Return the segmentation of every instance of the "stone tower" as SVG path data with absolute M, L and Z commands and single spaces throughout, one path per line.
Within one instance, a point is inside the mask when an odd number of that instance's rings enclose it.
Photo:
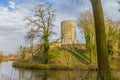
M 66 20 L 68 21 L 63 21 L 61 24 L 61 42 L 63 45 L 66 44 L 75 44 L 77 42 L 76 37 L 76 22 L 71 20 Z

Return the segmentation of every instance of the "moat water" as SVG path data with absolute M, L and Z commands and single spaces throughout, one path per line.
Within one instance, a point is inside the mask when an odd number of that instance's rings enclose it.
M 98 75 L 96 71 L 86 71 L 76 70 L 78 71 L 74 70 L 70 71 L 66 70 L 42 70 L 34 69 L 30 69 L 16 68 L 12 67 L 12 63 L 14 62 L 9 61 L 11 62 L 8 62 L 0 63 L 0 80 L 96 80 Z M 118 80 L 120 80 L 120 76 L 118 75 L 120 75 L 120 71 L 112 71 L 112 72 L 117 79 Z

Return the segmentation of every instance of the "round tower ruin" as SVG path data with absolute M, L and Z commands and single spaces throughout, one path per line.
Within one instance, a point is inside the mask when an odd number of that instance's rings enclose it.
M 77 42 L 76 35 L 76 22 L 71 20 L 69 20 L 61 22 L 61 42 L 63 45 L 66 44 L 75 44 Z

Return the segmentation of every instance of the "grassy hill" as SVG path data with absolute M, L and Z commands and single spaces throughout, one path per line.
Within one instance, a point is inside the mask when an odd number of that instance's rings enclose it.
M 80 50 L 81 52 L 82 53 L 78 53 L 77 50 L 75 53 L 75 49 L 71 50 L 68 50 L 70 49 L 63 47 L 65 48 L 61 47 L 56 47 L 58 48 L 51 49 L 49 52 L 49 63 L 47 64 L 43 64 L 43 56 L 42 56 L 43 54 L 39 52 L 40 53 L 35 54 L 31 59 L 23 60 L 18 61 L 14 63 L 13 64 L 14 67 L 19 67 L 28 68 L 32 68 L 47 69 L 88 69 L 89 60 L 88 57 L 85 52 Z
M 63 69 L 66 70 L 71 69 L 69 70 L 74 69 L 88 69 L 97 70 L 97 65 L 96 56 L 92 54 L 92 60 L 90 63 L 90 57 L 88 53 L 87 54 L 86 50 L 82 49 L 80 49 L 73 47 L 67 46 L 69 47 L 58 47 L 54 48 L 49 51 L 49 62 L 48 64 L 44 64 L 43 55 L 44 53 L 39 52 L 35 54 L 32 58 L 28 59 L 22 59 L 19 61 L 14 62 L 13 65 L 14 67 L 27 68 L 42 69 L 58 69 L 56 70 L 61 69 L 59 70 Z M 112 60 L 114 59 L 110 59 L 110 63 L 111 69 L 120 69 L 118 66 L 119 64 L 114 61 Z

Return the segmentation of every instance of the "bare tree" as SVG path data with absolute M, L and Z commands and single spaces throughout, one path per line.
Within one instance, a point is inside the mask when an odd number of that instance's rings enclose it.
M 34 30 L 34 28 L 30 28 L 27 32 L 27 35 L 25 37 L 26 41 L 29 41 L 30 45 L 30 51 L 32 54 L 34 45 L 34 40 L 36 33 Z
M 55 10 L 53 8 L 52 10 L 52 5 L 48 3 L 44 4 L 39 4 L 35 7 L 33 11 L 34 11 L 34 16 L 33 14 L 32 18 L 28 18 L 28 17 L 24 19 L 28 21 L 28 24 L 26 25 L 31 26 L 35 26 L 33 27 L 34 29 L 34 30 L 36 37 L 42 38 L 43 40 L 44 52 L 43 50 L 44 56 L 44 62 L 45 64 L 48 63 L 48 59 L 49 45 L 49 36 L 55 33 L 52 31 L 53 23 L 54 19 L 55 21 L 55 15 L 54 14 Z

